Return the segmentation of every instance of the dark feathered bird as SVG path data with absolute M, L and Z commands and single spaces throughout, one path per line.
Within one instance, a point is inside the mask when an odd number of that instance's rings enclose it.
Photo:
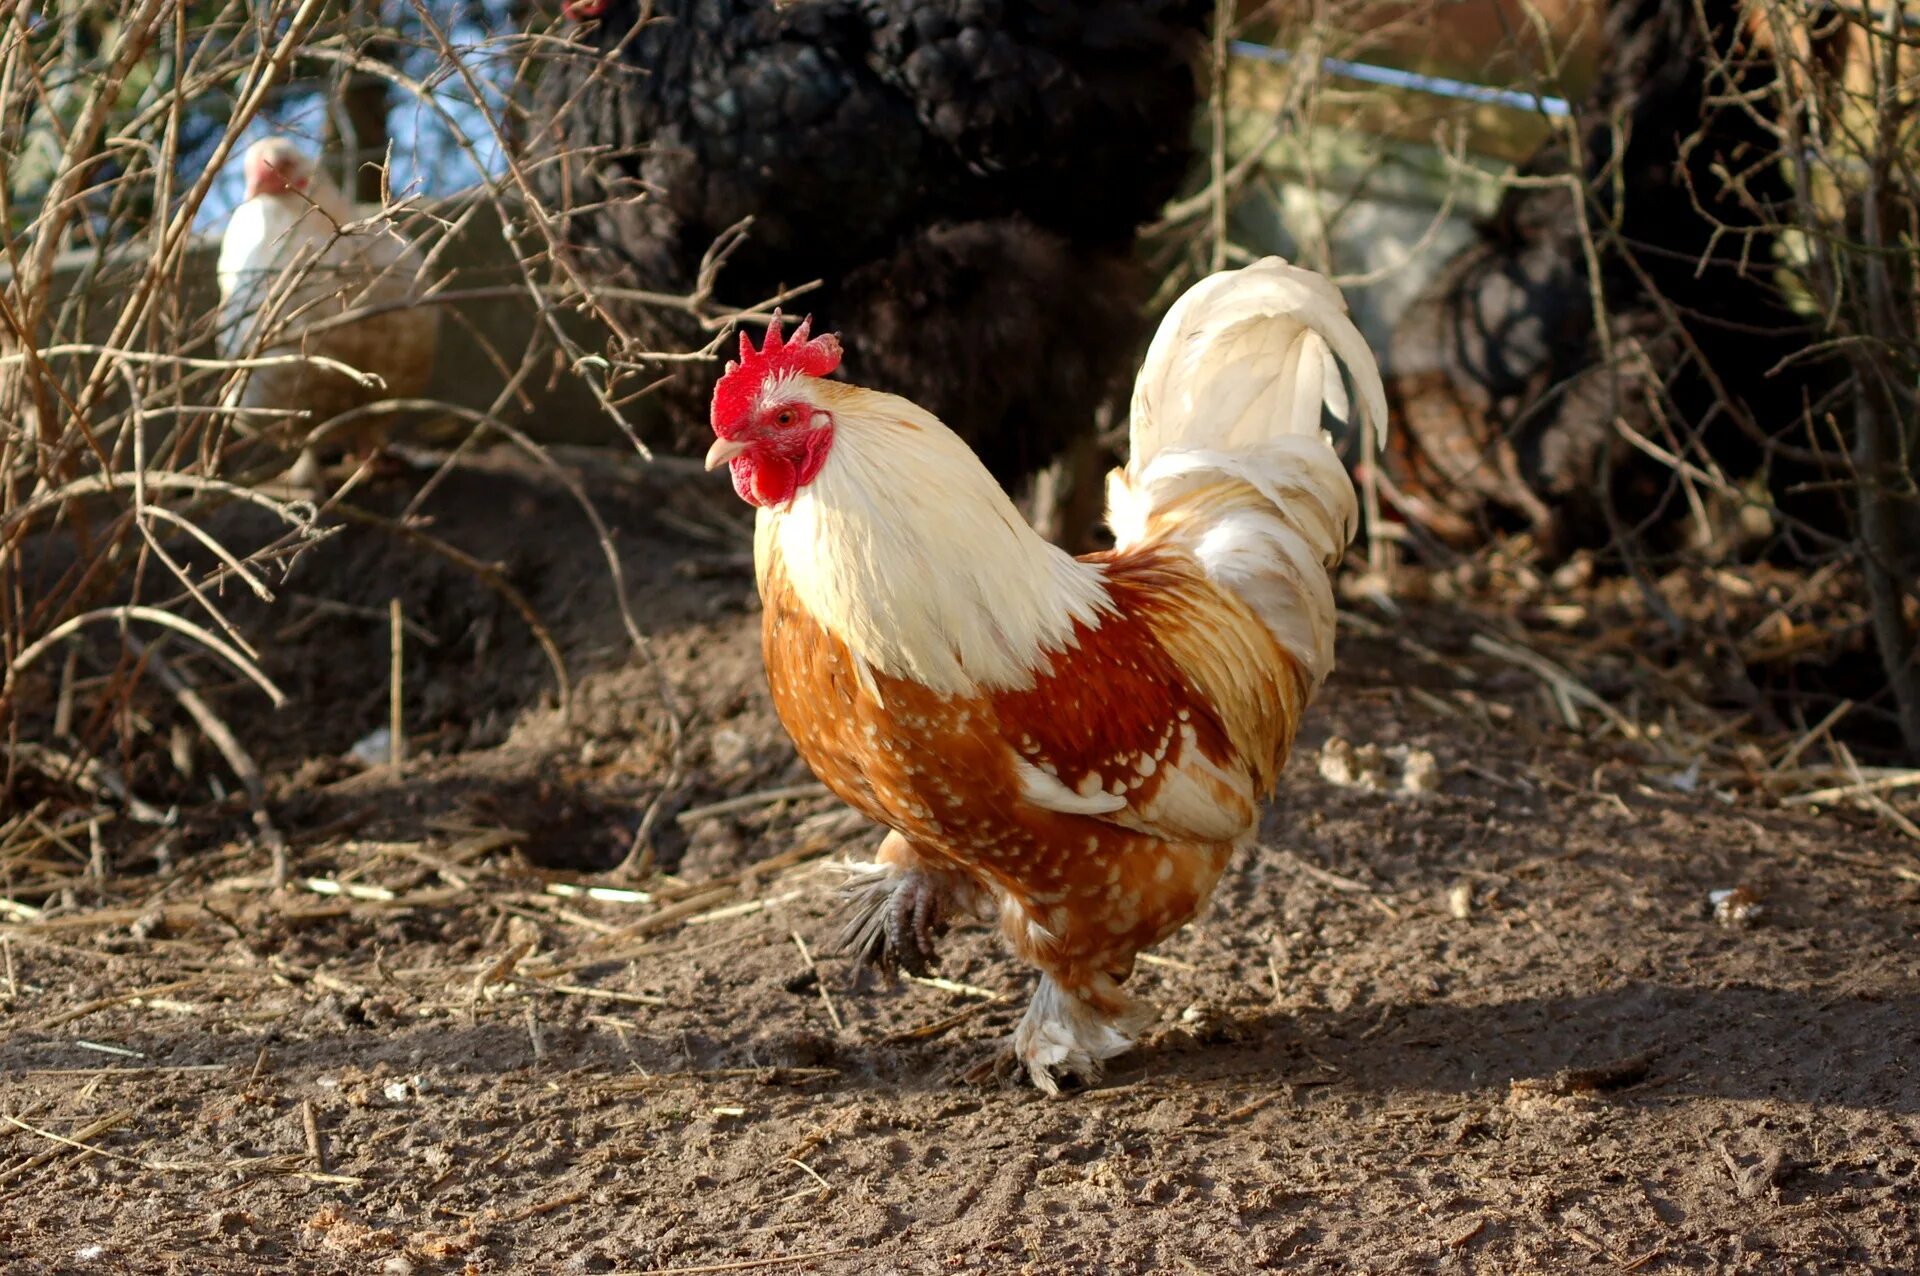
M 1816 501 L 1796 491 L 1811 476 L 1791 448 L 1835 370 L 1808 355 L 1812 332 L 1784 303 L 1775 278 L 1776 236 L 1792 198 L 1776 135 L 1775 65 L 1743 25 L 1740 0 L 1615 0 L 1606 17 L 1599 82 L 1573 113 L 1581 155 L 1559 140 L 1532 158 L 1523 173 L 1536 180 L 1579 171 L 1584 182 L 1516 185 L 1471 245 L 1446 268 L 1403 318 L 1392 341 L 1389 392 L 1402 422 L 1386 464 L 1409 517 L 1451 542 L 1469 542 L 1494 529 L 1530 526 L 1552 555 L 1630 535 L 1656 546 L 1686 526 L 1689 503 L 1657 449 L 1740 480 L 1765 473 L 1783 507 L 1808 514 Z M 1582 204 L 1599 266 L 1596 281 L 1582 229 Z
M 584 47 L 546 67 L 530 145 L 544 196 L 591 276 L 656 291 L 690 291 L 714 242 L 748 217 L 751 225 L 718 274 L 717 300 L 742 307 L 816 278 L 824 285 L 789 306 L 844 336 L 846 377 L 916 400 L 960 432 L 1004 484 L 1020 481 L 1093 425 L 1097 407 L 1120 388 L 1140 349 L 1145 281 L 1132 256 L 1137 228 L 1156 216 L 1189 169 L 1200 54 L 1212 0 L 740 0 L 573 0 Z M 620 317 L 646 347 L 693 349 L 712 337 L 677 312 L 629 306 Z M 683 371 L 669 401 L 686 440 L 701 429 L 716 368 Z

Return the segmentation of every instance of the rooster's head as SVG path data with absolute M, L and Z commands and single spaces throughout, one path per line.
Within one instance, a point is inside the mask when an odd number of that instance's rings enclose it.
M 820 471 L 833 441 L 833 414 L 817 400 L 813 386 L 840 366 L 842 347 L 832 333 L 810 338 L 811 317 L 803 321 L 788 340 L 782 337 L 782 319 L 776 311 L 760 349 L 755 350 L 746 332 L 741 334 L 739 361 L 730 363 L 714 390 L 711 421 L 717 439 L 705 457 L 707 470 L 728 462 L 738 495 L 756 506 L 782 506 Z

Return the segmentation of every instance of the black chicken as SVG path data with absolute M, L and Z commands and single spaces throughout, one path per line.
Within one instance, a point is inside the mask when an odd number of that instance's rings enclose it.
M 919 401 L 956 429 L 1004 484 L 1028 476 L 1087 430 L 1134 362 L 1143 332 L 1144 275 L 1132 257 L 1136 233 L 1175 192 L 1191 162 L 1193 114 L 1202 94 L 1198 62 L 1213 0 L 654 0 L 572 0 L 587 48 L 545 69 L 530 147 L 542 192 L 592 276 L 659 292 L 693 289 L 704 256 L 731 227 L 752 220 L 717 275 L 716 300 L 741 307 L 816 278 L 824 285 L 789 306 L 843 337 L 846 377 Z M 638 341 L 656 350 L 694 349 L 711 338 L 679 311 L 636 305 L 620 313 Z M 717 369 L 683 371 L 667 403 L 685 440 L 703 432 L 704 405 Z
M 1676 542 L 1690 507 L 1662 451 L 1700 467 L 1716 466 L 1735 483 L 1763 474 L 1787 513 L 1831 524 L 1803 452 L 1809 415 L 1834 381 L 1832 363 L 1809 357 L 1812 332 L 1783 302 L 1775 277 L 1776 227 L 1786 220 L 1792 193 L 1779 158 L 1774 63 L 1742 24 L 1740 0 L 1615 0 L 1607 13 L 1598 85 L 1575 109 L 1583 184 L 1515 185 L 1473 243 L 1447 267 L 1402 319 L 1392 339 L 1390 393 L 1402 425 L 1385 464 L 1406 516 L 1456 545 L 1496 530 L 1530 527 L 1549 556 L 1629 538 L 1656 548 Z M 1531 159 L 1523 174 L 1537 180 L 1575 170 L 1568 145 L 1557 140 Z M 1596 290 L 1579 217 L 1581 200 L 1596 241 Z M 1595 293 L 1604 301 L 1605 327 L 1596 320 Z

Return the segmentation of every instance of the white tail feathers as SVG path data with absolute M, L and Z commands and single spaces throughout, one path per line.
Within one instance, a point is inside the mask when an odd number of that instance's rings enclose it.
M 1318 684 L 1332 669 L 1335 617 L 1329 570 L 1338 562 L 1355 529 L 1358 505 L 1352 484 L 1322 427 L 1322 409 L 1350 421 L 1352 405 L 1339 371 L 1343 364 L 1357 391 L 1362 429 L 1383 430 L 1386 403 L 1375 359 L 1350 319 L 1339 291 L 1324 277 L 1271 256 L 1242 269 L 1211 275 L 1188 290 L 1168 312 L 1149 348 L 1132 396 L 1130 463 L 1109 479 L 1108 518 L 1121 548 L 1161 539 L 1192 552 L 1215 583 L 1241 597 Z

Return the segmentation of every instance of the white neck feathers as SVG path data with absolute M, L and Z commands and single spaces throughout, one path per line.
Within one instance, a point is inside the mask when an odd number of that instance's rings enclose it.
M 828 382 L 809 384 L 813 401 L 834 415 L 835 440 L 820 473 L 785 508 L 760 510 L 755 555 L 764 579 L 770 554 L 778 555 L 785 580 L 809 612 L 872 668 L 950 696 L 1031 687 L 1049 655 L 1072 646 L 1075 622 L 1094 626 L 1112 607 L 1100 568 L 1073 558 L 1036 534 L 966 445 L 937 419 L 905 399 Z

